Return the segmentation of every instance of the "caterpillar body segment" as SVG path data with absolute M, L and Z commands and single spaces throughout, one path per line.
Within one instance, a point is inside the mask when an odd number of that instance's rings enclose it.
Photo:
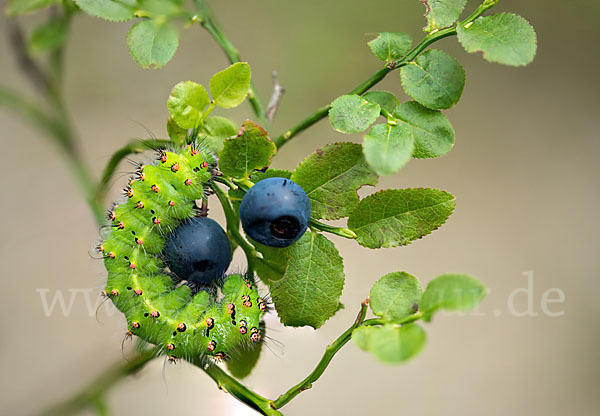
M 108 276 L 105 292 L 115 305 L 127 318 L 128 334 L 136 335 L 145 341 L 160 346 L 170 359 L 204 356 L 222 359 L 261 340 L 261 321 L 266 309 L 264 303 L 258 302 L 260 297 L 252 277 L 235 274 L 220 279 L 221 297 L 215 289 L 194 291 L 187 285 L 178 285 L 163 263 L 162 254 L 167 236 L 182 222 L 196 215 L 195 201 L 205 196 L 205 187 L 211 178 L 211 155 L 193 146 L 171 151 L 161 150 L 156 164 L 140 166 L 137 177 L 132 180 L 125 192 L 127 200 L 109 211 L 108 217 L 111 225 L 109 234 L 100 246 Z

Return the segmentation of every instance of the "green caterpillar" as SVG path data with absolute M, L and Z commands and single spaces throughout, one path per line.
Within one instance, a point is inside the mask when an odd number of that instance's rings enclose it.
M 110 233 L 98 248 L 103 256 L 108 275 L 107 283 L 104 293 L 127 318 L 129 335 L 135 335 L 148 342 L 160 346 L 172 362 L 178 358 L 191 359 L 204 356 L 219 360 L 225 359 L 233 353 L 261 340 L 261 323 L 268 306 L 260 296 L 252 277 L 234 274 L 220 280 L 222 299 L 217 299 L 216 291 L 202 290 L 194 293 L 188 285 L 178 285 L 165 269 L 161 256 L 166 237 L 184 220 L 196 215 L 195 201 L 205 196 L 205 188 L 210 183 L 213 166 L 212 155 L 192 145 L 170 151 L 161 148 L 156 164 L 140 165 L 136 176 L 125 190 L 127 201 L 110 209 L 107 215 L 112 226 Z

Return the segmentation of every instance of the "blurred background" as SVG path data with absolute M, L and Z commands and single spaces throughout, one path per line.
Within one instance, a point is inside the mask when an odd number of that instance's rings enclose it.
M 346 306 L 319 330 L 283 328 L 273 313 L 266 321 L 269 334 L 283 345 L 269 343 L 247 384 L 265 396 L 275 398 L 312 371 L 327 345 L 350 325 L 373 283 L 385 273 L 404 270 L 427 282 L 443 272 L 469 273 L 480 278 L 491 290 L 478 312 L 467 316 L 441 314 L 427 327 L 428 345 L 416 359 L 402 366 L 383 365 L 350 342 L 335 358 L 321 379 L 282 410 L 287 415 L 323 414 L 498 415 L 514 414 L 595 415 L 600 413 L 599 303 L 598 208 L 600 204 L 598 154 L 600 147 L 598 52 L 600 2 L 589 0 L 563 2 L 503 0 L 492 12 L 511 11 L 525 16 L 538 31 L 538 53 L 533 65 L 517 69 L 484 62 L 480 55 L 467 55 L 453 37 L 435 44 L 458 58 L 468 73 L 462 101 L 447 113 L 456 130 L 455 150 L 437 160 L 412 160 L 399 174 L 381 179 L 378 188 L 434 187 L 450 191 L 457 197 L 457 210 L 440 230 L 406 247 L 373 251 L 332 236 L 345 260 L 346 280 L 342 301 Z M 71 174 L 65 158 L 35 129 L 4 109 L 0 111 L 1 164 L 0 267 L 3 293 L 0 311 L 0 414 L 29 415 L 76 392 L 113 363 L 123 360 L 121 345 L 125 329 L 125 319 L 106 304 L 93 316 L 106 275 L 102 262 L 89 256 L 100 234 Z M 229 37 L 252 67 L 253 79 L 263 102 L 271 95 L 271 70 L 276 70 L 287 91 L 271 131 L 274 136 L 361 82 L 381 66 L 365 44 L 376 31 L 405 31 L 417 41 L 423 36 L 423 7 L 418 0 L 324 1 L 231 0 L 210 2 Z M 130 23 L 108 23 L 82 14 L 75 19 L 66 54 L 66 98 L 86 159 L 98 175 L 113 151 L 131 139 L 148 137 L 146 130 L 165 138 L 166 100 L 173 85 L 187 78 L 207 85 L 210 76 L 228 65 L 222 53 L 199 25 L 184 31 L 175 58 L 161 70 L 142 70 L 128 55 L 125 39 Z M 112 390 L 107 400 L 114 415 L 173 414 L 251 415 L 255 413 L 216 389 L 213 382 L 198 369 L 185 363 L 167 365 L 159 358 Z M 317 147 L 340 140 L 362 140 L 334 132 L 326 119 L 282 148 L 272 166 L 290 169 Z M 15 62 L 4 34 L 0 43 L 0 76 L 2 84 L 33 94 Z M 58 304 L 47 318 L 42 299 L 49 301 L 61 290 L 71 311 L 65 317 Z M 396 71 L 376 88 L 389 90 L 404 98 Z M 231 114 L 239 123 L 252 116 L 247 103 Z M 43 19 L 43 13 L 19 19 L 29 29 Z M 126 177 L 111 187 L 111 199 L 117 197 Z M 223 222 L 222 214 L 213 202 L 211 215 Z M 233 267 L 244 268 L 243 258 L 237 252 Z M 133 356 L 133 342 L 124 346 L 124 356 Z M 559 300 L 543 306 L 543 298 Z M 376 190 L 362 189 L 362 196 Z M 479 2 L 469 1 L 469 10 Z

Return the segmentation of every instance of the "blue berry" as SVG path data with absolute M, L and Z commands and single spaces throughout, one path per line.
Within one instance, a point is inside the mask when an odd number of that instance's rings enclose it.
M 207 217 L 196 217 L 185 221 L 174 230 L 168 237 L 163 253 L 169 269 L 180 278 L 186 280 L 201 284 L 209 284 L 222 276 L 228 268 L 232 258 L 232 253 L 230 244 L 226 234 L 217 222 Z
M 311 215 L 311 204 L 304 190 L 299 185 L 288 179 L 275 177 L 262 180 L 253 186 L 245 195 L 240 206 L 240 218 L 244 231 L 254 240 L 265 245 L 276 247 L 286 247 L 298 240 L 306 231 Z

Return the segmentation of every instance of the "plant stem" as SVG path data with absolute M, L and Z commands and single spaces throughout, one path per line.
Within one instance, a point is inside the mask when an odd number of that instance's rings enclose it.
M 361 95 L 377 84 L 382 80 L 391 72 L 406 65 L 412 61 L 430 45 L 439 40 L 456 34 L 456 25 L 445 29 L 434 31 L 426 36 L 404 57 L 398 60 L 391 62 L 353 89 L 349 94 L 354 94 Z M 274 140 L 275 144 L 279 148 L 285 144 L 292 138 L 327 116 L 330 108 L 330 104 L 318 109 L 300 122 L 282 134 Z M 471 22 L 497 3 L 497 0 L 485 0 L 468 18 L 463 21 L 458 23 L 464 25 Z
M 56 144 L 67 158 L 69 167 L 72 171 L 97 221 L 102 217 L 102 207 L 94 200 L 95 181 L 91 172 L 78 150 L 78 143 L 74 136 L 73 129 L 68 118 L 62 95 L 62 47 L 53 52 L 50 61 L 51 70 L 47 71 L 29 56 L 22 31 L 17 22 L 9 19 L 7 26 L 11 47 L 19 65 L 32 85 L 45 100 L 48 108 L 56 114 L 50 115 L 35 102 L 31 102 L 23 98 L 18 94 L 0 86 L 0 104 L 7 104 L 10 108 L 31 121 Z M 64 17 L 66 24 L 70 23 L 71 13 L 66 10 Z M 52 11 L 57 12 L 56 7 Z
M 193 363 L 202 368 L 216 383 L 219 389 L 230 394 L 238 400 L 265 416 L 284 416 L 272 406 L 272 401 L 263 397 L 251 390 L 229 375 L 218 366 L 216 365 L 205 365 L 203 366 L 199 363 Z
M 344 228 L 332 226 L 311 218 L 309 225 L 313 228 L 317 229 L 321 231 L 328 232 L 345 238 L 352 239 L 356 239 L 357 237 L 355 233 L 351 230 L 347 228 Z
M 79 393 L 71 398 L 55 406 L 40 413 L 40 416 L 64 416 L 74 414 L 83 410 L 91 406 L 98 406 L 99 403 L 103 403 L 103 397 L 109 389 L 122 379 L 139 371 L 147 363 L 157 356 L 157 352 L 158 348 L 153 348 L 142 352 L 132 360 L 125 363 L 119 363 L 111 368 L 106 372 L 87 386 Z
M 194 0 L 200 17 L 200 23 L 214 39 L 221 48 L 229 60 L 232 64 L 241 61 L 238 51 L 230 41 L 217 23 L 210 9 L 205 0 Z M 248 99 L 255 114 L 261 124 L 267 122 L 266 113 L 254 87 L 253 83 L 250 83 L 248 94 Z
M 248 269 L 248 273 L 253 276 L 255 268 L 255 260 L 257 260 L 257 253 L 253 246 L 248 243 L 241 234 L 239 230 L 239 220 L 233 209 L 227 196 L 223 190 L 216 184 L 211 187 L 219 200 L 223 208 L 227 223 L 227 231 L 233 239 L 243 250 L 247 259 Z
M 302 381 L 280 396 L 272 404 L 273 409 L 279 409 L 291 401 L 295 397 L 302 392 L 311 388 L 313 383 L 317 381 L 323 373 L 335 355 L 351 338 L 352 333 L 355 328 L 361 325 L 366 315 L 368 303 L 368 299 L 361 303 L 361 308 L 354 323 L 341 335 L 332 343 L 326 347 L 325 353 L 314 370 Z

